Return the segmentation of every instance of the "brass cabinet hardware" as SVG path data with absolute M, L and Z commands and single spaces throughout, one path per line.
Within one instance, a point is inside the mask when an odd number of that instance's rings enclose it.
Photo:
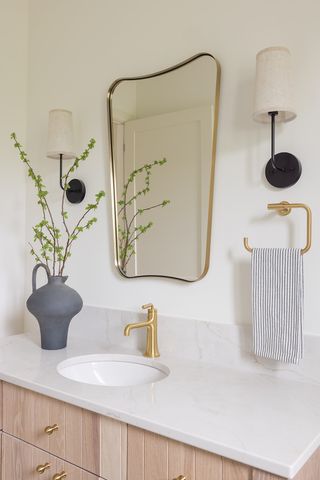
M 142 309 L 147 309 L 147 319 L 145 322 L 141 322 L 129 324 L 125 327 L 124 332 L 124 336 L 129 336 L 132 329 L 141 328 L 146 327 L 147 331 L 146 350 L 143 356 L 151 358 L 159 357 L 160 355 L 158 348 L 157 331 L 157 311 L 151 303 L 142 306 Z
M 40 474 L 42 474 L 48 469 L 51 467 L 51 464 L 47 462 L 46 463 L 41 465 L 41 464 L 36 467 L 36 472 Z
M 186 477 L 184 475 L 180 475 L 174 479 L 172 480 L 186 480 Z
M 66 478 L 67 477 L 67 473 L 64 471 L 62 471 L 59 475 L 58 473 L 53 476 L 52 479 L 53 480 L 61 480 Z
M 59 429 L 59 426 L 56 424 L 55 424 L 51 426 L 47 426 L 44 430 L 44 432 L 48 434 L 48 435 L 52 435 L 51 434 Z
M 276 210 L 281 216 L 285 216 L 291 213 L 291 209 L 299 208 L 304 209 L 307 215 L 306 236 L 306 243 L 305 247 L 301 249 L 301 254 L 304 254 L 310 250 L 312 241 L 312 213 L 310 208 L 306 204 L 298 203 L 289 203 L 284 201 L 279 203 L 269 204 L 267 205 L 268 209 L 272 210 Z M 252 253 L 253 249 L 249 244 L 247 236 L 244 240 L 244 245 L 245 249 L 251 253 Z

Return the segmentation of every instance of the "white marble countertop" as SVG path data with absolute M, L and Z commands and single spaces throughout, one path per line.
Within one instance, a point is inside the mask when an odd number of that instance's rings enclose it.
M 61 377 L 56 370 L 57 364 L 64 359 L 83 354 L 121 352 L 116 350 L 80 339 L 71 339 L 67 348 L 59 351 L 43 351 L 28 335 L 17 335 L 0 340 L 0 378 L 6 381 L 154 432 L 284 477 L 292 478 L 320 444 L 320 386 L 276 377 L 266 374 L 239 371 L 201 362 L 162 356 L 160 361 L 169 367 L 171 373 L 166 379 L 154 384 L 131 387 L 110 387 L 86 385 Z M 135 353 L 126 351 L 122 353 Z

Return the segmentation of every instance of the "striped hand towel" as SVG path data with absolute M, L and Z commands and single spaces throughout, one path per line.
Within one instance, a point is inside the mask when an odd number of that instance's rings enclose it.
M 253 250 L 252 257 L 252 303 L 253 325 L 253 347 L 255 355 L 290 363 L 298 363 L 303 355 L 303 303 L 304 291 L 303 268 L 303 256 L 300 249 L 290 248 L 258 248 Z

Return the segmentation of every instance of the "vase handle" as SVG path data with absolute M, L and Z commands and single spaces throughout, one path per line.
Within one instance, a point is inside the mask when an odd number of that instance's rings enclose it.
M 33 268 L 32 275 L 32 290 L 34 293 L 37 289 L 36 284 L 36 280 L 37 272 L 40 267 L 42 267 L 45 269 L 47 276 L 48 281 L 49 281 L 50 273 L 50 271 L 47 265 L 43 263 L 39 263 Z

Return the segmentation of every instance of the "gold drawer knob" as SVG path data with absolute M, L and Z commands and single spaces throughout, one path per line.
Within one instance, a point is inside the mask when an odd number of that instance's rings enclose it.
M 186 477 L 184 475 L 180 475 L 174 479 L 172 480 L 186 480 Z
M 36 472 L 40 474 L 43 474 L 45 471 L 51 467 L 51 464 L 47 462 L 45 464 L 41 465 L 41 464 L 36 467 Z
M 44 430 L 45 433 L 49 435 L 51 435 L 51 434 L 59 429 L 59 426 L 56 424 L 55 424 L 51 426 L 47 426 Z
M 66 478 L 67 477 L 67 473 L 64 471 L 62 471 L 59 475 L 58 473 L 53 476 L 52 479 L 53 480 L 61 480 Z

